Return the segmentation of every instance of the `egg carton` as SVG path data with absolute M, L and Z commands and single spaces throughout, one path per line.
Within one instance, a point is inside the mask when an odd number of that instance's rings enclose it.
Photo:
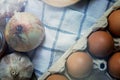
M 112 11 L 117 9 L 120 8 L 120 0 L 119 0 L 115 3 L 114 3 L 112 7 L 106 11 L 103 15 L 92 27 L 88 29 L 84 35 L 85 36 L 83 36 L 72 46 L 60 57 L 58 61 L 53 64 L 48 70 L 48 71 L 44 73 L 41 77 L 38 78 L 38 80 L 45 80 L 49 75 L 57 73 L 65 75 L 69 80 L 79 80 L 77 79 L 72 78 L 69 74 L 68 76 L 67 70 L 65 64 L 66 66 L 66 61 L 67 59 L 73 52 L 78 51 L 85 51 L 89 53 L 87 50 L 87 39 L 90 34 L 94 31 L 101 29 L 105 29 L 108 25 L 107 18 Z M 110 73 L 107 73 L 107 63 L 105 59 L 101 59 L 92 57 L 93 59 L 93 64 L 94 62 L 93 67 L 93 74 L 94 76 L 97 72 L 99 77 L 99 75 L 104 75 L 105 79 L 104 77 L 104 80 L 118 80 L 113 78 L 108 74 Z M 116 50 L 120 50 L 120 38 L 114 38 L 114 39 Z M 94 80 L 89 78 L 85 78 L 83 79 L 78 79 L 81 80 Z M 97 77 L 97 75 L 95 76 Z M 95 79 L 97 80 L 99 79 Z

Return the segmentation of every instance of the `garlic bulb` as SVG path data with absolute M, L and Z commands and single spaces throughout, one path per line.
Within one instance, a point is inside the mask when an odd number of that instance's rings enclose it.
M 17 14 L 16 12 L 14 16 L 12 16 L 12 17 L 9 21 L 6 26 L 5 33 L 5 38 L 9 46 L 11 46 L 14 50 L 22 52 L 26 52 L 34 49 L 39 46 L 42 41 L 43 41 L 45 33 L 44 28 L 41 22 L 40 22 L 39 18 L 36 17 L 36 16 L 26 12 L 17 12 Z
M 0 63 L 0 80 L 30 80 L 31 77 L 33 72 L 33 66 L 31 62 L 28 57 L 18 53 L 13 53 L 8 55 L 4 57 L 3 57 Z

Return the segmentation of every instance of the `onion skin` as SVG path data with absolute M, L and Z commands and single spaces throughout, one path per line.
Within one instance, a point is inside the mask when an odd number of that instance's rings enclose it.
M 15 13 L 15 14 L 9 21 L 6 26 L 5 33 L 5 38 L 7 42 L 14 50 L 22 52 L 26 52 L 34 49 L 39 46 L 42 41 L 43 41 L 45 33 L 44 33 L 45 31 L 43 26 L 39 19 L 35 16 L 29 13 L 25 12 L 17 12 L 19 13 Z
M 31 62 L 28 57 L 23 55 L 19 53 L 12 53 L 2 58 L 0 62 L 0 80 L 30 80 L 31 77 L 33 72 L 33 66 Z

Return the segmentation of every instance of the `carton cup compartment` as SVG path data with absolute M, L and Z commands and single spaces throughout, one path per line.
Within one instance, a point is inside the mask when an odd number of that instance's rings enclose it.
M 68 79 L 69 80 L 98 80 L 98 77 L 101 80 L 117 80 L 117 78 L 115 78 L 109 74 L 108 67 L 108 62 L 111 56 L 116 52 L 120 52 L 120 37 L 116 37 L 112 35 L 108 28 L 109 27 L 108 18 L 111 13 L 116 10 L 120 9 L 120 1 L 118 0 L 111 8 L 106 11 L 103 15 L 92 27 L 88 29 L 84 35 L 85 36 L 83 36 L 72 46 L 62 55 L 60 59 L 53 64 L 48 71 L 43 74 L 38 80 L 46 80 L 47 77 L 53 74 L 61 74 L 67 77 Z M 98 31 L 104 31 L 108 33 L 112 36 L 114 44 L 114 47 L 111 53 L 111 54 L 108 55 L 104 57 L 97 57 L 93 55 L 92 54 L 89 50 L 88 47 L 88 39 L 91 34 L 95 32 L 97 32 Z M 92 68 L 91 68 L 90 72 L 87 72 L 89 73 L 79 78 L 76 78 L 69 73 L 68 70 L 67 64 L 67 60 L 71 55 L 75 53 L 76 52 L 84 52 L 90 56 L 92 58 L 93 64 Z M 95 44 L 97 44 L 96 42 Z

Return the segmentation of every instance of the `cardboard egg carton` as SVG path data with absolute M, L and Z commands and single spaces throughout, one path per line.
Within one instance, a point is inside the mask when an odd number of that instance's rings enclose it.
M 117 9 L 120 8 L 120 0 L 118 0 L 111 8 L 107 10 L 99 20 L 90 28 L 85 32 L 87 33 L 83 35 L 85 36 L 83 36 L 72 46 L 60 57 L 62 58 L 58 58 L 60 59 L 52 65 L 48 70 L 48 71 L 43 74 L 38 80 L 45 80 L 48 76 L 52 74 L 59 73 L 64 75 L 67 76 L 68 79 L 71 80 L 76 80 L 76 79 L 71 78 L 68 74 L 66 70 L 66 65 L 65 67 L 66 61 L 70 54 L 71 55 L 73 52 L 78 51 L 86 51 L 87 49 L 87 39 L 88 37 L 92 32 L 102 28 L 106 28 L 108 25 L 107 18 L 112 11 Z M 98 71 L 96 70 L 103 72 L 106 77 L 107 75 L 108 80 L 117 80 L 115 79 L 114 79 L 108 74 L 106 70 L 107 68 L 107 62 L 103 59 L 99 59 L 92 57 L 93 59 L 93 64 L 94 62 L 93 67 L 93 71 Z M 119 46 L 120 47 L 120 38 L 114 38 L 115 44 L 115 46 Z M 104 67 L 101 67 L 101 64 L 104 64 Z M 86 80 L 90 80 L 88 79 L 83 79 Z M 118 48 L 119 51 L 120 49 L 120 48 Z

